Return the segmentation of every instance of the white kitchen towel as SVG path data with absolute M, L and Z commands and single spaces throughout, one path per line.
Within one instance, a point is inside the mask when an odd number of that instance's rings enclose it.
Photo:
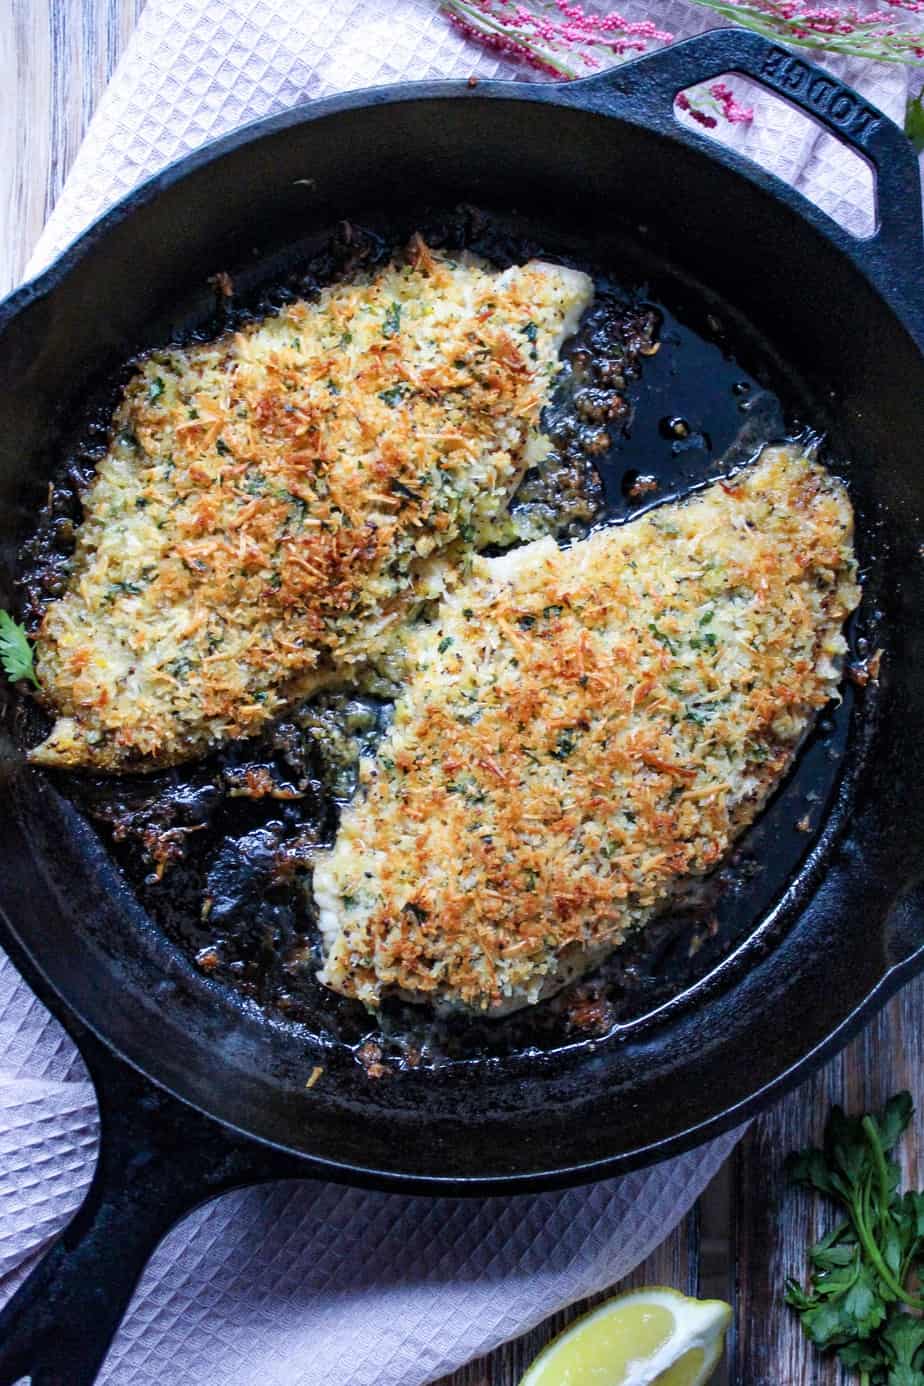
M 100 1380 L 112 1386 L 418 1386 L 537 1323 L 558 1308 L 614 1282 L 639 1262 L 681 1218 L 729 1153 L 738 1132 L 643 1173 L 565 1193 L 486 1200 L 420 1199 L 290 1183 L 232 1193 L 187 1218 L 163 1243 L 146 1272 Z M 100 106 L 31 263 L 30 274 L 49 262 L 93 217 L 143 178 L 207 140 L 257 116 L 348 88 L 432 75 L 536 78 L 475 47 L 449 27 L 433 0 L 151 0 Z M 0 1300 L 6 1299 L 75 1207 L 89 1180 L 96 1143 L 96 1109 L 91 1086 L 70 1040 L 3 961 L 0 965 Z M 857 233 L 870 229 L 872 217 L 871 179 L 867 168 L 790 109 L 748 86 L 755 122 L 716 131 L 801 188 Z M 906 71 L 844 60 L 835 69 L 893 117 L 901 119 L 909 87 Z M 686 37 L 713 23 L 709 13 L 681 0 L 647 4 L 631 0 L 621 10 Z
M 418 1386 L 519 1333 L 568 1303 L 613 1283 L 645 1257 L 685 1213 L 723 1162 L 741 1133 L 733 1132 L 702 1148 L 640 1173 L 563 1193 L 485 1199 L 417 1198 L 347 1189 L 328 1183 L 288 1182 L 230 1193 L 189 1217 L 162 1242 L 143 1278 L 99 1381 L 116 1386 Z M 89 1180 L 96 1141 L 96 1109 L 91 1085 L 68 1037 L 25 988 L 7 959 L 0 962 L 0 1301 L 13 1291 L 79 1201 Z

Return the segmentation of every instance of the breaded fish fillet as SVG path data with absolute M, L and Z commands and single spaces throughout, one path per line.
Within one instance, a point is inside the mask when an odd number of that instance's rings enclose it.
M 795 448 L 774 448 L 732 479 L 562 550 L 546 538 L 496 560 L 476 560 L 471 580 L 443 602 L 436 626 L 419 637 L 408 687 L 397 703 L 393 727 L 361 770 L 360 789 L 343 816 L 334 848 L 315 866 L 314 889 L 326 953 L 322 982 L 373 1007 L 388 993 L 497 1013 L 533 1002 L 603 957 L 665 906 L 680 882 L 714 868 L 780 781 L 816 711 L 837 693 L 845 617 L 859 602 L 850 505 L 844 486 Z
M 196 756 L 222 740 L 253 735 L 295 698 L 375 653 L 377 643 L 416 598 L 424 562 L 498 514 L 540 442 L 539 415 L 559 366 L 558 351 L 593 294 L 587 275 L 539 261 L 495 273 L 468 258 L 452 260 L 414 239 L 407 257 L 368 277 L 325 289 L 317 302 L 297 301 L 275 316 L 210 343 L 151 355 L 129 385 L 114 421 L 112 442 L 88 491 L 65 595 L 49 604 L 37 636 L 38 675 L 57 722 L 31 759 L 42 764 L 117 770 L 151 768 Z

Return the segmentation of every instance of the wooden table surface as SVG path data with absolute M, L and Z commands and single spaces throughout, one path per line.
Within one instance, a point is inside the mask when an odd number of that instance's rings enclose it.
M 727 1298 L 735 1307 L 734 1325 L 726 1361 L 715 1383 L 738 1386 L 832 1386 L 843 1379 L 834 1367 L 806 1349 L 779 1297 L 784 1275 L 803 1271 L 805 1244 L 824 1223 L 825 1214 L 807 1197 L 784 1188 L 780 1170 L 787 1151 L 816 1140 L 831 1102 L 862 1110 L 880 1103 L 892 1092 L 907 1086 L 924 1112 L 924 1068 L 921 1061 L 924 978 L 909 985 L 840 1056 L 754 1122 L 738 1149 L 688 1217 L 628 1280 L 611 1289 L 648 1283 L 671 1284 L 689 1293 Z M 0 0 L 0 295 L 14 285 L 58 195 L 93 109 L 143 6 L 143 0 Z M 587 1305 L 578 1305 L 445 1380 L 439 1386 L 513 1386 L 539 1348 Z

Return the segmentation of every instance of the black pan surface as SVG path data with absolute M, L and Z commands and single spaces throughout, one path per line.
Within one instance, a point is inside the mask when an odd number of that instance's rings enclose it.
M 413 1067 L 381 1036 L 387 1074 L 374 1080 L 356 1056 L 364 1038 L 319 1013 L 286 1018 L 203 973 L 151 917 L 59 780 L 27 768 L 7 735 L 3 765 L 9 816 L 0 847 L 1 942 L 87 1050 L 112 1138 L 109 1160 L 150 1242 L 160 1226 L 122 1166 L 131 1148 L 154 1150 L 162 1215 L 241 1179 L 296 1171 L 421 1191 L 519 1189 L 600 1177 L 673 1153 L 734 1124 L 842 1041 L 924 959 L 924 884 L 921 865 L 924 690 L 911 653 L 924 625 L 924 473 L 917 402 L 924 399 L 924 261 L 917 162 L 900 131 L 845 88 L 754 36 L 721 31 L 571 87 L 418 84 L 337 98 L 237 133 L 157 177 L 96 224 L 52 269 L 0 307 L 0 535 L 7 579 L 85 399 L 131 355 L 205 321 L 214 306 L 208 278 L 225 269 L 240 283 L 278 283 L 346 218 L 403 220 L 466 204 L 487 209 L 513 237 L 524 232 L 546 252 L 590 264 L 669 309 L 663 358 L 639 387 L 635 431 L 602 470 L 612 515 L 624 514 L 626 471 L 659 471 L 664 495 L 710 476 L 735 431 L 736 382 L 781 400 L 784 430 L 806 422 L 826 434 L 826 457 L 847 477 L 855 504 L 866 597 L 852 636 L 856 656 L 883 649 L 880 680 L 848 694 L 826 720 L 739 859 L 759 866 L 727 883 L 734 903 L 715 949 L 665 961 L 670 984 L 651 987 L 593 1033 L 580 1027 L 432 1050 L 428 1061 Z M 879 230 L 859 242 L 789 188 L 674 120 L 672 96 L 688 84 L 732 69 L 750 74 L 809 111 L 877 168 Z M 712 446 L 678 456 L 653 444 L 656 413 L 677 388 Z M 94 1263 L 107 1196 L 104 1170 L 74 1254 Z M 709 388 L 677 386 L 670 372 L 695 357 Z M 32 1325 L 0 1361 L 21 1367 L 40 1332 Z M 48 1276 L 75 1264 L 62 1250 Z

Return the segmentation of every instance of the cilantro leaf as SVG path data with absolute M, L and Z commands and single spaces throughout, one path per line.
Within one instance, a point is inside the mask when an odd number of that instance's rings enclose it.
M 34 670 L 33 651 L 23 627 L 18 623 L 5 611 L 0 610 L 0 663 L 10 681 L 29 680 L 38 688 L 39 683 Z

